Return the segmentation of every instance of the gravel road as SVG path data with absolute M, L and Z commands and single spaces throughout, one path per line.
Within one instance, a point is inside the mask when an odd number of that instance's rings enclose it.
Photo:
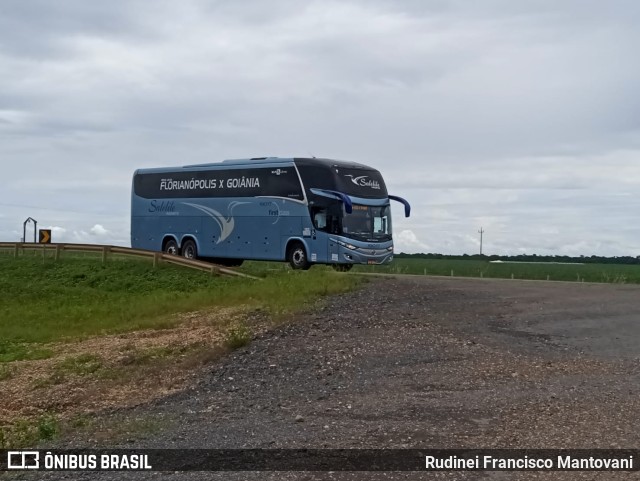
M 150 415 L 176 420 L 164 432 L 130 443 L 126 447 L 173 448 L 638 448 L 640 439 L 637 427 L 640 411 L 640 286 L 489 280 L 473 280 L 400 276 L 373 280 L 357 292 L 331 298 L 320 311 L 299 315 L 295 322 L 268 332 L 213 366 L 195 388 L 127 412 L 132 416 Z M 400 473 L 217 473 L 53 473 L 45 479 L 359 479 L 635 479 L 633 473 L 521 473 L 512 472 Z

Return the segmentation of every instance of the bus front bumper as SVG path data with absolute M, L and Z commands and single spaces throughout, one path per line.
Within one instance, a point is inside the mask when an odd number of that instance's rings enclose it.
M 364 249 L 359 248 L 352 250 L 342 247 L 341 246 L 339 257 L 341 263 L 360 264 L 370 264 L 377 265 L 390 263 L 393 259 L 393 252 L 386 249 Z

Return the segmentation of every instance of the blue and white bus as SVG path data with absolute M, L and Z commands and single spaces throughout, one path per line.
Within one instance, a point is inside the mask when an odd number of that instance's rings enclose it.
M 294 269 L 307 269 L 313 264 L 331 264 L 338 270 L 348 270 L 355 264 L 383 264 L 391 262 L 393 255 L 392 226 L 390 200 L 402 202 L 407 218 L 410 213 L 409 203 L 400 197 L 388 195 L 382 176 L 377 170 L 357 163 L 313 158 L 287 158 L 268 157 L 225 161 L 216 163 L 170 168 L 139 169 L 133 175 L 131 217 L 131 246 L 207 260 L 229 266 L 238 266 L 246 259 L 257 260 L 288 261 Z

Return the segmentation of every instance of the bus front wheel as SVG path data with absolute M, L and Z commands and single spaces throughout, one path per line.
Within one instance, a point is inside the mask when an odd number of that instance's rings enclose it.
M 300 270 L 306 270 L 310 268 L 310 264 L 308 261 L 306 251 L 304 245 L 298 242 L 290 245 L 288 252 L 287 259 L 293 269 Z
M 183 256 L 188 259 L 196 259 L 197 257 L 197 249 L 196 245 L 194 241 L 190 239 L 188 239 L 183 242 L 182 251 Z

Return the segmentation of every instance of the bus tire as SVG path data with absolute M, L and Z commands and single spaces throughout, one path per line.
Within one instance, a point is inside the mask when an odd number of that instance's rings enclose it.
M 335 271 L 342 272 L 347 272 L 351 270 L 353 266 L 353 264 L 332 264 L 332 266 Z
M 179 248 L 177 242 L 172 238 L 170 238 L 164 242 L 163 251 L 164 252 L 171 255 L 179 255 Z
M 183 242 L 182 250 L 182 254 L 184 258 L 191 259 L 197 259 L 197 247 L 195 243 L 192 239 L 188 239 Z
M 297 270 L 305 270 L 309 269 L 311 265 L 308 260 L 307 254 L 304 245 L 300 242 L 293 242 L 289 247 L 287 254 L 287 259 L 292 269 Z

